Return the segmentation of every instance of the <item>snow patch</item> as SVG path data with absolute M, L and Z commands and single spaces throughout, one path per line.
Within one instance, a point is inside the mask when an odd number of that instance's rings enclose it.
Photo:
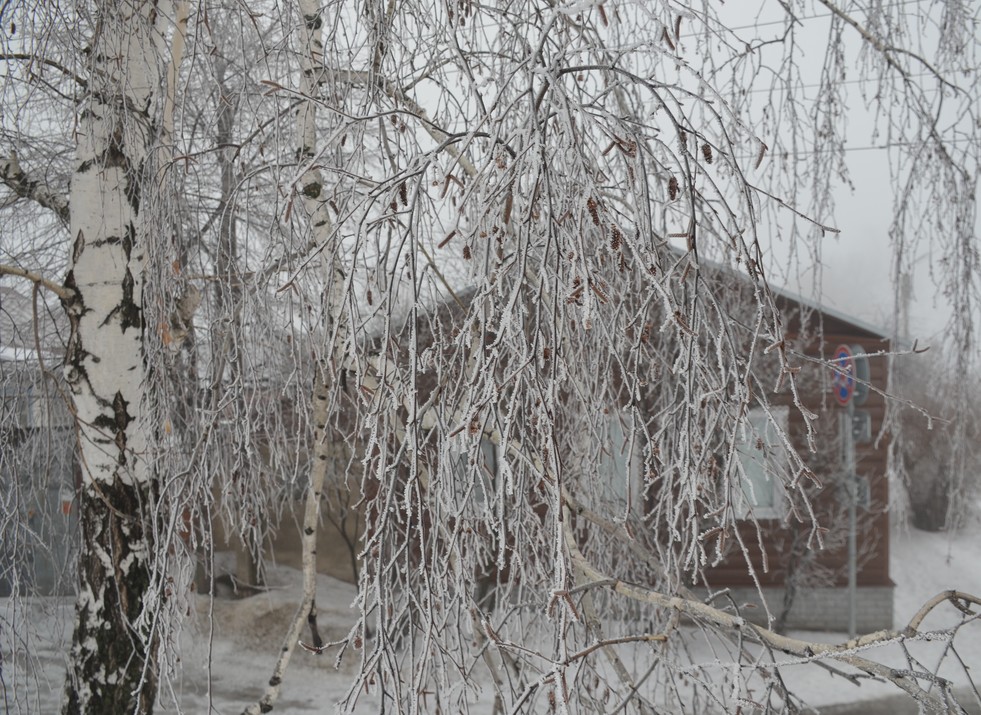
M 238 713 L 261 696 L 282 643 L 282 638 L 301 598 L 302 576 L 298 570 L 274 566 L 269 569 L 269 590 L 242 600 L 193 596 L 194 610 L 179 639 L 181 670 L 175 674 L 175 687 L 161 696 L 158 713 Z M 977 525 L 955 536 L 911 531 L 893 535 L 892 572 L 896 585 L 896 626 L 901 629 L 924 601 L 949 587 L 981 594 L 981 572 L 974 557 L 981 531 Z M 362 654 L 350 648 L 336 671 L 334 649 L 319 656 L 298 650 L 287 672 L 277 711 L 297 714 L 331 712 L 331 706 L 347 696 Z M 44 665 L 45 675 L 35 686 L 40 709 L 26 706 L 10 712 L 57 712 L 63 687 L 65 643 L 70 641 L 70 599 L 33 599 L 30 604 L 36 662 Z M 874 700 L 897 695 L 895 686 L 867 681 L 860 688 L 811 664 L 787 662 L 781 669 L 791 691 L 810 705 L 819 706 Z M 344 639 L 356 621 L 357 590 L 354 585 L 318 576 L 318 625 L 326 641 Z M 968 684 L 966 673 L 943 645 L 926 638 L 904 644 L 926 668 L 940 663 L 940 673 L 960 688 Z M 957 653 L 968 667 L 981 670 L 981 623 L 968 624 L 956 642 Z M 694 638 L 687 645 L 695 663 L 720 674 L 733 666 L 720 660 L 709 644 Z M 899 667 L 910 667 L 900 645 L 892 645 L 862 650 L 862 655 Z M 945 629 L 959 622 L 960 612 L 946 604 L 925 620 L 925 628 Z M 17 683 L 25 683 L 25 658 L 9 658 L 7 636 L 0 630 L 0 643 L 7 666 L 21 671 L 12 676 Z M 479 702 L 470 712 L 491 714 L 494 687 L 482 681 L 476 684 Z M 360 694 L 354 713 L 378 713 L 377 693 Z M 833 643 L 847 641 L 845 634 L 808 632 L 792 634 L 812 640 Z M 97 600 L 89 593 L 83 600 L 94 604 Z M 745 692 L 752 693 L 754 685 L 750 680 Z M 8 603 L 0 599 L 0 614 Z M 49 606 L 42 614 L 41 601 Z

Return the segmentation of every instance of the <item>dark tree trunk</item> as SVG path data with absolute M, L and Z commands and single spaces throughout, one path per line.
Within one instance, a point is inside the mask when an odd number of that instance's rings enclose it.
M 76 622 L 66 694 L 65 715 L 88 713 L 152 713 L 157 688 L 156 650 L 157 640 L 143 620 L 144 597 L 151 585 L 150 555 L 154 546 L 146 527 L 145 508 L 149 495 L 117 481 L 114 485 L 83 489 L 80 502 L 81 550 L 79 569 L 79 595 L 76 611 Z

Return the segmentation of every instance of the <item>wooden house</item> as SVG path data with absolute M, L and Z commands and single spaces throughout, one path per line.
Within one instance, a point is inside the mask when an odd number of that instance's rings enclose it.
M 889 569 L 889 481 L 887 475 L 888 434 L 884 431 L 889 343 L 884 331 L 829 308 L 818 306 L 791 294 L 780 293 L 777 300 L 787 320 L 788 340 L 796 341 L 799 352 L 822 360 L 805 367 L 799 375 L 803 405 L 818 417 L 812 422 L 817 450 L 808 452 L 805 441 L 806 421 L 800 410 L 791 407 L 791 396 L 787 390 L 770 397 L 787 418 L 786 430 L 815 473 L 816 481 L 808 490 L 822 531 L 819 535 L 789 514 L 778 487 L 746 498 L 759 525 L 747 519 L 739 526 L 748 553 L 731 552 L 726 559 L 706 571 L 701 585 L 707 593 L 725 590 L 735 604 L 744 605 L 743 615 L 762 624 L 772 619 L 778 627 L 848 631 L 850 620 L 849 561 L 849 498 L 855 498 L 855 626 L 859 633 L 893 627 L 893 585 Z M 862 403 L 845 406 L 840 381 L 824 361 L 833 360 L 840 345 L 867 354 L 867 395 L 862 399 L 853 395 L 849 401 Z M 850 443 L 853 450 L 855 482 L 848 483 L 846 450 Z M 746 460 L 752 461 L 752 449 L 747 449 Z M 842 433 L 850 425 L 851 438 Z
M 860 632 L 892 626 L 892 583 L 889 576 L 889 499 L 886 466 L 888 435 L 881 434 L 885 410 L 888 342 L 883 331 L 829 309 L 820 307 L 788 293 L 777 294 L 788 337 L 798 353 L 815 358 L 813 362 L 805 360 L 797 380 L 803 405 L 817 416 L 813 424 L 816 452 L 806 451 L 804 416 L 792 403 L 789 389 L 769 396 L 775 413 L 786 418 L 784 428 L 813 471 L 813 480 L 806 488 L 821 530 L 815 530 L 812 519 L 797 519 L 776 481 L 753 471 L 753 445 L 745 445 L 745 475 L 757 482 L 743 485 L 743 502 L 738 527 L 741 539 L 733 539 L 723 557 L 702 571 L 701 578 L 690 585 L 705 595 L 721 594 L 747 618 L 782 628 L 848 629 L 849 621 L 848 554 L 848 484 L 843 475 L 842 416 L 846 411 L 831 394 L 833 372 L 826 366 L 838 345 L 847 345 L 873 356 L 868 360 L 871 391 L 857 411 L 857 438 L 855 446 L 856 548 L 857 578 L 855 623 Z M 355 493 L 361 480 L 349 470 L 358 461 L 346 445 L 338 445 L 336 474 L 343 475 L 343 483 L 326 486 L 333 498 L 325 500 L 317 554 L 319 570 L 352 581 L 357 569 L 358 534 L 364 523 Z M 299 566 L 300 540 L 298 531 L 286 527 L 277 534 L 273 547 L 277 562 Z M 631 470 L 631 465 L 613 455 L 609 469 Z M 485 462 L 499 465 L 501 455 L 489 454 Z M 445 321 L 453 322 L 452 312 L 443 307 Z

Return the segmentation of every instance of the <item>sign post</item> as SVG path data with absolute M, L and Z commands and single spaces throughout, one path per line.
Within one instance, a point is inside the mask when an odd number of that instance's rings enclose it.
M 852 426 L 854 411 L 854 404 L 850 401 L 841 417 L 844 457 L 845 483 L 847 494 L 848 534 L 848 590 L 849 612 L 849 639 L 856 638 L 857 582 L 857 488 L 855 470 L 855 451 L 852 430 Z
M 858 496 L 855 453 L 855 405 L 864 403 L 868 393 L 869 374 L 868 361 L 863 350 L 857 346 L 840 345 L 835 351 L 833 361 L 835 371 L 832 378 L 832 390 L 836 401 L 847 409 L 840 415 L 840 431 L 843 454 L 844 472 L 848 512 L 848 589 L 849 611 L 849 638 L 856 638 L 857 588 L 857 502 Z

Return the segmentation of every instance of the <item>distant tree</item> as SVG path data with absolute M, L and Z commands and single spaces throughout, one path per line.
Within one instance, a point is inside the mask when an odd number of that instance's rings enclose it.
M 786 238 L 802 266 L 819 259 L 820 238 L 834 229 L 833 188 L 847 180 L 847 106 L 864 101 L 891 155 L 897 199 L 892 235 L 898 272 L 929 236 L 956 310 L 951 332 L 969 354 L 976 292 L 977 44 L 972 3 L 782 2 L 770 18 L 711 4 L 645 3 L 359 3 L 97 0 L 78 4 L 3 5 L 1 136 L 4 228 L 0 272 L 58 296 L 72 325 L 64 365 L 77 430 L 81 469 L 79 582 L 64 713 L 151 712 L 174 668 L 175 639 L 199 554 L 209 553 L 213 520 L 224 513 L 257 554 L 282 495 L 303 487 L 304 592 L 257 713 L 274 709 L 285 671 L 301 636 L 310 651 L 339 646 L 360 660 L 346 708 L 363 689 L 379 689 L 394 710 L 469 710 L 478 667 L 486 666 L 500 711 L 706 708 L 795 711 L 775 654 L 834 661 L 895 684 L 926 707 L 954 707 L 948 683 L 898 672 L 854 651 L 780 636 L 694 598 L 686 587 L 712 557 L 707 534 L 735 534 L 740 486 L 737 446 L 759 436 L 749 414 L 763 414 L 779 432 L 770 397 L 775 384 L 786 386 L 807 425 L 813 420 L 795 388 L 801 356 L 790 347 L 767 279 L 774 267 L 771 238 Z M 322 644 L 316 621 L 316 527 L 337 441 L 357 454 L 365 526 L 360 554 L 358 624 L 343 644 Z M 805 507 L 808 461 L 788 442 L 778 476 Z M 687 647 L 694 633 L 713 644 L 717 663 L 697 663 Z M 973 595 L 951 594 L 954 606 L 976 607 Z M 899 637 L 879 632 L 857 646 Z
M 976 446 L 981 438 L 981 415 L 978 411 L 979 383 L 968 373 L 959 373 L 936 355 L 928 355 L 915 364 L 905 362 L 896 371 L 896 393 L 909 401 L 897 410 L 898 437 L 893 447 L 895 454 L 894 461 L 908 500 L 906 505 L 909 521 L 915 528 L 931 531 L 959 528 L 977 510 L 976 501 L 981 483 L 978 478 L 981 462 Z

